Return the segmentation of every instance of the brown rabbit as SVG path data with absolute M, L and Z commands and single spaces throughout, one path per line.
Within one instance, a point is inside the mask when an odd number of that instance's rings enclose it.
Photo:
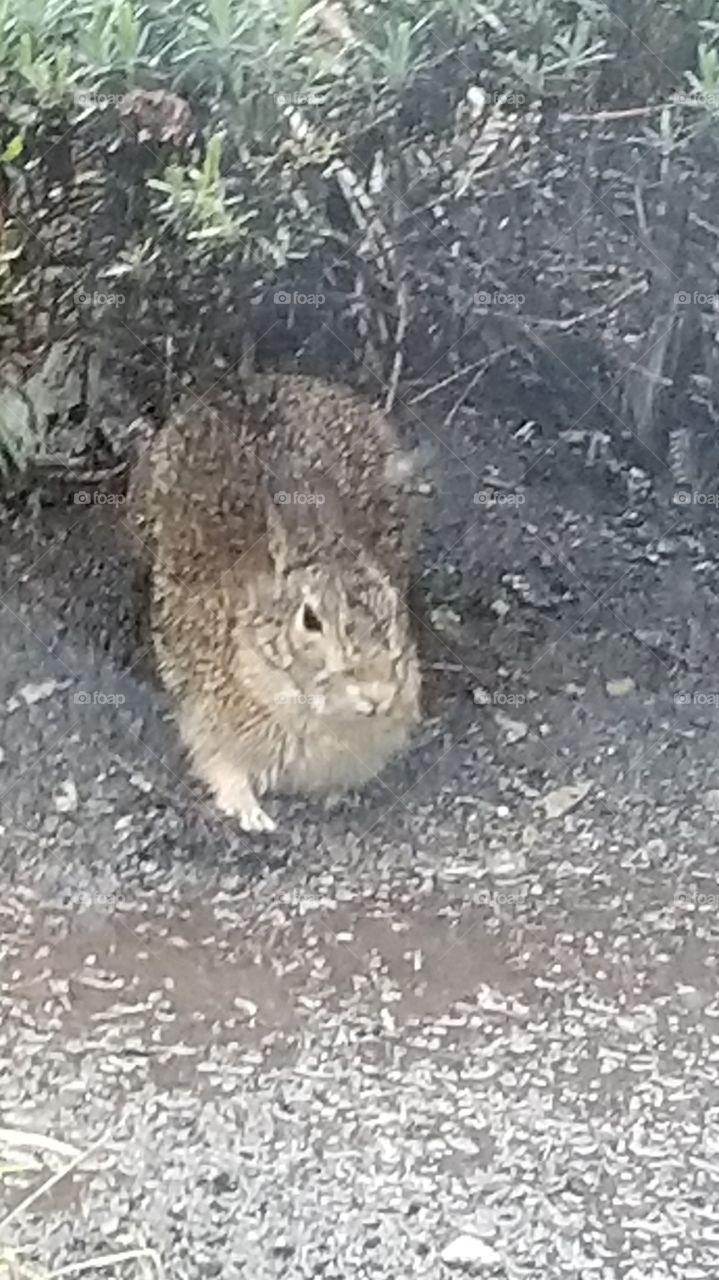
M 370 779 L 406 741 L 419 716 L 419 668 L 404 598 L 412 533 L 401 486 L 406 463 L 388 419 L 348 388 L 301 375 L 254 376 L 241 387 L 188 403 L 160 432 L 135 470 L 130 491 L 130 518 L 150 553 L 152 635 L 160 674 L 177 701 L 180 732 L 197 772 L 210 787 L 220 810 L 238 817 L 246 830 L 274 830 L 257 797 L 270 789 L 307 793 L 335 792 Z

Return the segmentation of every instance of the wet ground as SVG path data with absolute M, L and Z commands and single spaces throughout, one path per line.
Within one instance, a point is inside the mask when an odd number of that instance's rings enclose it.
M 12 1240 L 44 1265 L 63 1266 L 105 1252 L 156 1248 L 169 1277 L 393 1277 L 465 1273 L 503 1277 L 700 1280 L 718 1274 L 719 1228 L 715 1183 L 719 1148 L 719 889 L 715 872 L 719 821 L 719 689 L 716 507 L 699 498 L 677 504 L 667 484 L 593 454 L 591 437 L 547 440 L 521 421 L 484 424 L 422 404 L 434 441 L 419 582 L 433 635 L 423 625 L 428 712 L 414 749 L 365 792 L 335 810 L 276 800 L 277 835 L 252 839 L 218 816 L 187 773 L 136 626 L 132 576 L 121 538 L 122 505 L 97 501 L 5 515 L 2 530 L 0 666 L 0 1068 L 3 1125 L 98 1151 L 11 1225 Z M 11 1206 L 63 1159 L 47 1152 L 0 1184 Z

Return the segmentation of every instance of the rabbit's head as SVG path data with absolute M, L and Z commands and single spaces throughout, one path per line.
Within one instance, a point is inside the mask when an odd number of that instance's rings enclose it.
M 285 505 L 269 504 L 267 514 L 267 571 L 261 574 L 253 591 L 252 626 L 243 630 L 243 644 L 261 684 L 263 700 L 288 703 L 306 716 L 319 715 L 342 719 L 403 713 L 409 720 L 417 717 L 419 674 L 406 604 L 384 568 L 367 549 L 343 533 L 343 522 L 332 518 L 323 503 L 302 502 L 294 492 Z

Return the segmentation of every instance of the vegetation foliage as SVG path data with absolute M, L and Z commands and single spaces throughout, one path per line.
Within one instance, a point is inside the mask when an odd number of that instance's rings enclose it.
M 665 239 L 663 194 L 684 179 L 686 166 L 713 158 L 719 103 L 719 1 L 706 0 L 372 0 L 0 0 L 0 162 L 4 216 L 0 246 L 0 340 L 15 366 L 42 343 L 75 334 L 82 360 L 102 340 L 142 364 L 144 348 L 152 348 L 159 381 L 169 334 L 180 376 L 209 342 L 232 355 L 243 319 L 252 311 L 258 336 L 277 326 L 316 361 L 323 341 L 386 380 L 403 304 L 408 373 L 447 359 L 449 369 L 479 353 L 463 336 L 478 317 L 470 301 L 487 284 L 527 298 L 525 257 L 551 242 L 557 207 L 587 210 L 578 184 L 597 192 L 597 167 L 610 175 L 627 233 L 605 264 L 609 300 L 648 265 L 628 250 L 637 208 Z M 597 220 L 581 215 L 587 251 L 572 237 L 562 287 L 532 300 L 529 315 L 556 322 L 597 308 L 581 259 L 593 257 Z M 13 398 L 0 402 L 0 468 L 20 465 L 44 444 L 14 415 Z M 285 289 L 328 298 L 326 312 L 279 312 L 267 300 Z M 508 317 L 489 319 L 489 351 L 507 339 Z M 611 322 L 602 350 L 615 360 Z M 575 174 L 573 193 L 567 196 L 567 172 Z

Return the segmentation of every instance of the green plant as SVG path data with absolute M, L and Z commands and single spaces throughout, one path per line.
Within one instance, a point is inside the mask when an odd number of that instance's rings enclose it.
M 17 69 L 20 75 L 34 91 L 40 104 L 46 105 L 62 100 L 68 93 L 71 79 L 70 75 L 71 53 L 69 49 L 61 47 L 50 51 L 45 51 L 29 32 L 25 31 L 20 36 L 17 47 Z
M 715 47 L 700 43 L 697 52 L 698 63 L 696 72 L 690 71 L 686 72 L 687 79 L 693 90 L 707 106 L 719 107 L 719 53 Z
M 23 149 L 24 142 L 22 133 L 15 133 L 9 140 L 0 154 L 0 163 L 9 164 L 20 157 Z
M 209 139 L 201 165 L 197 167 L 172 164 L 167 168 L 164 179 L 148 179 L 148 185 L 167 196 L 159 211 L 186 225 L 188 240 L 218 239 L 225 241 L 234 241 L 241 237 L 254 215 L 253 211 L 241 213 L 237 210 L 238 199 L 228 200 L 220 170 L 222 140 L 220 135 L 216 134 Z
M 596 67 L 601 63 L 610 60 L 611 54 L 607 51 L 605 38 L 595 38 L 595 32 L 589 20 L 580 18 L 573 28 L 558 29 L 551 41 L 539 52 L 533 52 L 522 57 L 515 50 L 501 56 L 510 70 L 532 91 L 540 94 L 546 91 L 549 82 L 556 83 L 558 77 L 572 80 L 581 72 Z

